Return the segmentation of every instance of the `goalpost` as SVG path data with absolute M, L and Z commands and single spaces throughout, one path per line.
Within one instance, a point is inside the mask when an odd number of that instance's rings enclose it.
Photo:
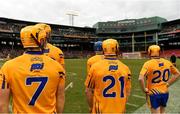
M 142 58 L 141 53 L 142 52 L 131 52 L 127 53 L 122 53 L 123 60 L 124 59 L 141 59 Z

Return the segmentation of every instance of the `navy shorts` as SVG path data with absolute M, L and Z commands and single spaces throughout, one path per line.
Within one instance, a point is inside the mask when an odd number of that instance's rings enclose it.
M 163 94 L 159 94 L 151 95 L 149 96 L 150 100 L 151 108 L 157 109 L 158 107 L 163 106 L 161 107 L 166 107 L 169 96 L 169 93 L 165 93 Z

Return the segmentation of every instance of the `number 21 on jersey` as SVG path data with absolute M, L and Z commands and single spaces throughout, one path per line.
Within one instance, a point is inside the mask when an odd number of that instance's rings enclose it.
M 124 77 L 123 76 L 119 77 L 118 81 L 116 81 L 116 80 L 113 76 L 109 75 L 107 77 L 106 75 L 103 79 L 103 82 L 106 83 L 107 81 L 111 81 L 111 82 L 103 91 L 103 96 L 106 97 L 116 97 L 117 96 L 123 98 L 124 96 Z M 116 86 L 116 82 L 120 83 L 121 87 L 119 87 L 120 93 L 120 95 L 117 95 L 116 91 L 114 91 L 110 93 L 108 91 L 115 86 Z

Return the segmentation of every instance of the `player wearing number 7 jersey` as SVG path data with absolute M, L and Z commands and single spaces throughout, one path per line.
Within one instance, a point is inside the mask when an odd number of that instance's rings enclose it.
M 113 39 L 108 39 L 104 41 L 103 42 L 102 44 L 104 56 L 105 58 L 97 62 L 91 66 L 89 73 L 85 82 L 86 90 L 86 94 L 91 113 L 124 113 L 128 96 L 130 95 L 131 83 L 131 74 L 129 68 L 117 59 L 117 55 L 119 50 L 119 46 L 117 41 Z
M 140 72 L 139 79 L 142 90 L 146 93 L 147 97 L 147 101 L 152 113 L 163 113 L 165 112 L 165 108 L 168 100 L 169 95 L 168 92 L 168 87 L 178 79 L 180 75 L 180 73 L 174 66 L 171 62 L 165 59 L 161 58 L 160 57 L 160 47 L 157 45 L 153 45 L 149 47 L 148 52 L 149 55 L 151 59 L 146 62 L 143 66 Z M 146 78 L 146 88 L 145 85 L 144 78 Z M 170 77 L 172 73 L 173 75 L 174 76 Z
M 0 112 L 7 113 L 9 112 L 8 105 L 9 105 L 10 93 L 12 94 L 12 107 L 13 113 L 62 113 L 64 105 L 64 93 L 65 77 L 65 73 L 63 68 L 60 64 L 49 57 L 43 54 L 43 49 L 46 44 L 46 32 L 43 30 L 33 26 L 27 26 L 21 30 L 21 35 L 20 33 L 21 40 L 23 45 L 26 50 L 24 54 L 16 58 L 6 62 L 1 68 L 0 77 Z

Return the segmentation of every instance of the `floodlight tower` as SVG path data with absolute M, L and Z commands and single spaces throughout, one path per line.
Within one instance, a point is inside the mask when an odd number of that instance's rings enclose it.
M 71 11 L 65 14 L 69 16 L 69 22 L 70 26 L 74 26 L 74 17 L 79 15 L 73 11 Z

